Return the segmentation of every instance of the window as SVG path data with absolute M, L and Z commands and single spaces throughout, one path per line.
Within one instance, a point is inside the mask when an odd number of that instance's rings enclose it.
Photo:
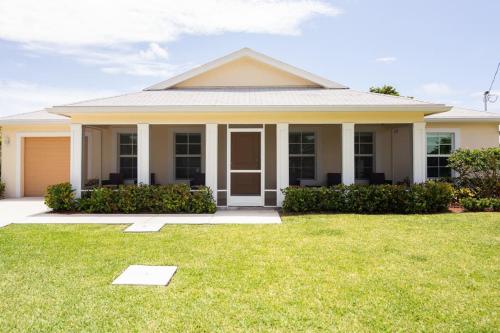
M 355 132 L 355 179 L 368 179 L 370 174 L 374 172 L 374 137 L 373 133 L 369 132 Z
M 133 133 L 119 133 L 119 171 L 124 179 L 137 179 L 137 134 Z
M 175 179 L 193 179 L 197 173 L 201 173 L 201 133 L 175 133 Z
M 427 178 L 447 178 L 452 176 L 451 168 L 448 167 L 448 158 L 452 152 L 454 147 L 454 133 L 439 133 L 427 133 Z
M 315 167 L 316 163 L 315 158 L 315 132 L 291 132 L 289 135 L 289 179 L 291 185 L 297 185 L 300 181 L 300 179 L 315 179 Z

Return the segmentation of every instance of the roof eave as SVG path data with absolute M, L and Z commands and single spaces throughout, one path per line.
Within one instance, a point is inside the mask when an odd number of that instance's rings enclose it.
M 425 118 L 426 122 L 434 122 L 438 123 L 451 122 L 489 122 L 498 123 L 500 122 L 500 118 L 460 118 L 456 117 L 458 118 Z
M 147 112 L 157 113 L 180 112 L 184 112 L 188 111 L 195 112 L 236 112 L 240 111 L 253 112 L 309 112 L 313 111 L 320 112 L 423 112 L 427 115 L 449 111 L 450 107 L 444 105 L 434 104 L 428 105 L 360 105 L 316 106 L 274 105 L 207 105 L 155 106 L 68 106 L 53 107 L 47 111 L 55 114 L 66 115 L 77 113 L 124 113 Z
M 0 126 L 11 125 L 40 125 L 61 124 L 69 124 L 71 123 L 70 119 L 35 119 L 31 120 L 13 119 L 11 120 L 7 119 L 5 120 L 0 120 Z

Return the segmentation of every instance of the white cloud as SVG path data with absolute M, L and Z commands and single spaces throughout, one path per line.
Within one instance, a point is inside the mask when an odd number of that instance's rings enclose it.
M 99 97 L 104 97 L 120 93 L 116 91 L 96 90 L 88 90 L 42 86 L 28 82 L 14 81 L 0 81 L 0 116 L 4 116 L 18 113 L 36 111 L 51 106 L 74 102 Z
M 103 72 L 111 74 L 124 74 L 142 76 L 149 76 L 168 77 L 175 74 L 186 66 L 173 65 L 168 62 L 168 54 L 167 50 L 156 43 L 150 43 L 146 50 L 138 50 L 130 46 L 94 47 L 90 48 L 86 47 L 71 46 L 60 48 L 52 44 L 30 43 L 23 46 L 26 50 L 41 53 L 54 53 L 65 56 L 71 57 L 84 64 L 89 65 L 98 66 Z
M 432 83 L 427 83 L 422 85 L 419 90 L 424 93 L 428 95 L 435 96 L 443 96 L 443 95 L 447 96 L 457 94 L 458 92 L 453 89 L 448 85 L 444 83 L 436 82 L 430 82 Z
M 107 45 L 115 43 L 166 42 L 174 40 L 181 34 L 194 34 L 201 35 L 228 32 L 243 32 L 293 35 L 300 33 L 300 25 L 316 15 L 336 16 L 341 11 L 323 0 L 141 0 L 123 0 L 119 1 L 91 0 L 80 1 L 66 0 L 41 1 L 37 0 L 3 0 L 0 4 L 0 38 L 20 42 L 36 42 L 73 45 Z
M 296 35 L 301 34 L 301 25 L 315 16 L 335 16 L 340 14 L 340 10 L 323 0 L 141 0 L 123 0 L 119 1 L 91 0 L 80 1 L 66 0 L 41 1 L 37 0 L 1 0 L 0 6 L 0 39 L 23 43 L 32 51 L 42 51 L 71 56 L 84 63 L 99 66 L 104 72 L 137 75 L 170 76 L 176 69 L 167 63 L 168 51 L 160 45 L 176 40 L 181 35 L 201 35 L 220 34 L 226 32 L 236 32 Z M 137 44 L 150 44 L 146 50 L 138 51 Z
M 386 64 L 390 64 L 398 60 L 396 59 L 398 58 L 390 56 L 392 57 L 381 57 L 374 60 L 377 62 L 378 62 Z

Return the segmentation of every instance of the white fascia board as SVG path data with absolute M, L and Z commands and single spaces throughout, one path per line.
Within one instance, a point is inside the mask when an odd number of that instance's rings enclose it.
M 349 88 L 340 84 L 326 79 L 275 59 L 247 48 L 242 49 L 224 56 L 200 66 L 144 89 L 145 90 L 162 90 L 167 89 L 179 83 L 223 65 L 240 58 L 244 57 L 248 57 L 277 68 L 308 80 L 326 88 L 344 89 Z
M 435 122 L 433 123 L 452 122 L 488 122 L 499 123 L 500 121 L 500 117 L 498 118 L 425 118 L 425 121 L 430 123 Z
M 294 106 L 284 105 L 254 106 L 212 105 L 156 106 L 92 106 L 55 107 L 48 112 L 63 115 L 69 115 L 77 113 L 130 113 L 145 112 L 158 113 L 181 112 L 236 112 L 240 111 L 253 112 L 351 112 L 424 112 L 428 114 L 444 112 L 449 110 L 449 107 L 442 105 L 434 105 L 416 105 L 396 106 L 392 105 L 380 106 L 361 105 L 338 106 Z
M 25 119 L 9 119 L 7 120 L 0 120 L 0 126 L 3 125 L 37 125 L 58 124 L 70 124 L 70 120 L 68 119 L 58 119 L 60 120 L 52 119 L 40 119 L 36 120 L 36 119 L 31 120 Z

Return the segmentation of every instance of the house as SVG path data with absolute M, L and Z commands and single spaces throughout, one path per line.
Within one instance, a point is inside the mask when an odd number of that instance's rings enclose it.
M 2 118 L 2 175 L 8 197 L 41 196 L 49 184 L 70 181 L 78 196 L 89 182 L 163 184 L 182 182 L 193 184 L 205 184 L 210 187 L 219 206 L 280 206 L 284 197 L 280 190 L 290 185 L 322 185 L 338 183 L 373 182 L 422 182 L 427 179 L 451 176 L 451 171 L 446 165 L 447 156 L 455 149 L 498 146 L 499 115 L 463 109 L 406 98 L 357 91 L 245 48 L 137 92 L 116 96 L 51 107 L 46 110 Z

